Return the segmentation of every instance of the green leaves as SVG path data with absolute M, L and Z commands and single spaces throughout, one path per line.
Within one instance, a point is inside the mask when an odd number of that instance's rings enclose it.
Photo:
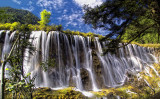
M 150 42 L 155 42 L 155 37 L 159 43 L 158 38 L 159 40 L 158 32 L 160 35 L 160 29 L 159 31 L 160 25 L 160 2 L 157 0 L 107 0 L 104 3 L 99 6 L 94 7 L 96 8 L 87 7 L 89 6 L 84 6 L 85 15 L 83 17 L 85 21 L 86 24 L 91 24 L 95 29 L 100 28 L 106 30 L 106 33 L 105 40 L 110 40 L 110 44 L 107 45 L 109 46 L 107 50 L 111 49 L 113 51 L 112 49 L 115 49 L 122 40 L 127 39 L 129 43 L 134 40 L 141 40 L 141 43 L 148 42 L 151 40 Z M 142 39 L 143 37 L 143 41 Z M 116 45 L 115 43 L 116 41 Z
M 38 23 L 42 26 L 48 25 L 47 24 L 51 21 L 49 19 L 51 15 L 51 12 L 47 12 L 45 8 L 42 12 L 41 10 L 40 16 L 41 14 L 41 21 L 38 21 Z
M 26 77 L 28 77 L 32 74 L 30 73 L 28 73 L 27 72 Z
M 15 82 L 11 82 L 7 83 L 7 86 L 6 91 L 11 91 L 9 92 L 16 91 L 17 91 L 17 92 L 21 90 L 21 88 L 25 88 L 23 87 L 28 88 L 31 86 L 28 84 L 26 84 L 24 80 L 21 81 L 17 83 Z
M 5 69 L 6 71 L 10 69 L 8 68 Z
M 123 40 L 128 40 L 128 41 L 132 39 L 132 38 L 136 36 L 139 31 L 143 31 L 141 30 L 148 26 L 150 26 L 150 28 L 149 28 L 142 33 L 139 37 L 134 40 L 135 41 L 139 43 L 155 43 L 159 42 L 158 39 L 158 31 L 157 27 L 152 26 L 157 23 L 154 21 L 156 20 L 150 19 L 146 17 L 147 15 L 145 16 L 140 16 L 139 19 L 138 17 L 136 22 L 132 22 L 132 23 L 127 26 L 129 27 L 126 27 L 124 35 L 122 36 Z
M 42 70 L 47 71 L 48 67 L 54 67 L 55 65 L 55 59 L 53 57 L 52 59 L 48 59 L 47 61 L 41 63 L 40 66 L 44 69 Z
M 17 38 L 13 46 L 14 46 L 11 51 L 13 52 L 11 54 L 10 52 L 8 59 L 7 57 L 7 61 L 10 65 L 10 68 L 6 68 L 7 71 L 9 71 L 9 76 L 10 76 L 7 80 L 6 84 L 5 84 L 6 86 L 5 87 L 7 91 L 13 93 L 12 98 L 16 98 L 19 94 L 19 96 L 23 96 L 27 98 L 28 99 L 32 99 L 31 96 L 32 98 L 32 93 L 34 85 L 33 83 L 35 79 L 35 77 L 31 78 L 30 77 L 31 73 L 27 73 L 25 76 L 23 69 L 23 61 L 24 55 L 23 57 L 25 49 L 28 48 L 28 49 L 33 48 L 31 43 L 29 42 L 30 32 L 28 31 L 24 31 L 20 33 L 16 33 L 15 37 L 17 37 Z M 16 26 L 17 26 L 16 22 L 15 25 Z

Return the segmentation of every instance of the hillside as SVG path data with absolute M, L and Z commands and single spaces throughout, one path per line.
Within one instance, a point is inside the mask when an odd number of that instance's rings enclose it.
M 22 24 L 37 24 L 37 21 L 41 20 L 36 16 L 30 12 L 26 10 L 19 9 L 15 9 L 10 7 L 0 7 L 0 23 L 7 23 L 20 22 Z

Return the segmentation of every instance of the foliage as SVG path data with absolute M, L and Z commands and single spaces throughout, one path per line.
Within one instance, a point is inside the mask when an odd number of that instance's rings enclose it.
M 51 21 L 49 19 L 51 15 L 51 12 L 47 12 L 45 8 L 42 12 L 41 10 L 40 16 L 41 14 L 41 19 L 38 23 L 42 26 L 48 25 L 47 24 Z
M 14 9 L 15 8 L 5 7 L 0 7 L 0 15 L 1 19 L 0 17 L 0 23 L 9 23 L 18 22 L 22 24 L 38 24 L 36 23 L 40 20 L 39 19 L 38 17 L 34 15 L 30 12 L 26 10 Z
M 44 71 L 47 71 L 48 69 L 48 67 L 54 67 L 55 65 L 55 59 L 53 58 L 51 59 L 49 59 L 45 61 L 40 64 Z
M 138 43 L 133 41 L 132 43 L 131 41 L 131 44 L 135 44 L 139 46 L 146 47 L 159 49 L 160 48 L 160 44 L 153 44 L 147 43 L 149 44 L 144 44 Z M 121 41 L 124 43 L 125 43 L 129 42 L 126 40 Z
M 28 98 L 32 98 L 32 94 L 34 85 L 33 83 L 35 78 L 36 77 L 30 78 L 30 73 L 25 75 L 24 76 L 23 67 L 24 49 L 29 48 L 31 54 L 34 50 L 34 49 L 30 43 L 29 40 L 30 35 L 30 31 L 20 31 L 20 33 L 18 32 L 17 31 L 15 35 L 16 41 L 14 41 L 14 44 L 7 59 L 3 60 L 11 66 L 4 71 L 9 71 L 9 78 L 7 78 L 7 82 L 5 84 L 6 90 L 6 94 L 11 94 L 12 92 L 12 98 L 16 99 L 18 98 L 22 98 L 22 97 L 27 99 Z M 5 63 L 4 66 L 6 65 Z M 11 42 L 13 42 L 12 40 Z
M 29 31 L 36 31 L 43 30 L 47 32 L 54 31 L 59 31 L 66 34 L 73 35 L 80 35 L 84 37 L 88 37 L 86 36 L 94 38 L 95 37 L 99 37 L 99 39 L 103 39 L 105 37 L 103 36 L 98 34 L 90 33 L 92 32 L 85 33 L 77 31 L 72 31 L 68 29 L 66 30 L 61 30 L 63 29 L 62 25 L 51 25 L 45 26 L 37 25 L 27 24 L 29 25 L 25 24 L 21 24 L 17 22 L 13 22 L 15 23 L 6 23 L 4 24 L 0 23 L 0 30 L 11 30 L 11 31 L 15 30 L 19 30 L 24 31 L 22 30 Z
M 90 37 L 94 38 L 95 37 L 99 37 L 101 40 L 104 36 L 98 34 L 90 33 L 92 32 L 85 33 L 77 31 L 72 31 L 68 29 L 64 31 L 61 31 L 66 34 L 76 35 L 80 35 L 84 37 Z
M 10 31 L 17 30 L 22 30 L 22 31 L 26 29 L 27 27 L 28 29 L 28 31 L 36 31 L 40 30 L 49 31 L 47 32 L 52 31 L 59 31 L 57 30 L 62 31 L 61 28 L 62 30 L 62 25 L 55 26 L 57 25 L 48 26 L 42 27 L 44 26 L 30 24 L 26 25 L 28 24 L 20 24 L 19 22 L 16 22 L 12 23 L 4 23 L 6 24 L 0 23 L 0 30 L 12 30 Z
M 84 6 L 85 13 L 84 17 L 85 23 L 90 24 L 95 28 L 102 28 L 105 30 L 110 31 L 110 33 L 105 36 L 105 39 L 110 40 L 108 39 L 112 39 L 108 45 L 108 46 L 111 50 L 117 48 L 120 41 L 124 39 L 122 36 L 125 34 L 125 38 L 126 37 L 130 39 L 127 39 L 129 43 L 134 40 L 145 35 L 149 33 L 152 35 L 153 34 L 159 33 L 160 19 L 160 1 L 158 0 L 113 0 L 106 0 L 103 4 L 94 8 L 88 7 L 89 6 Z M 149 40 L 147 40 L 143 42 L 147 42 Z M 152 36 L 155 37 L 156 37 L 156 35 Z
M 20 23 L 18 22 L 14 22 L 13 24 L 12 22 L 10 29 L 11 31 L 16 30 L 20 27 Z
M 150 26 L 154 24 L 155 24 L 154 20 L 145 18 L 146 17 L 139 17 L 137 20 L 138 24 L 142 25 L 141 26 L 141 27 L 138 27 L 134 25 L 130 24 L 125 30 L 125 32 L 123 36 L 122 37 L 123 40 L 132 40 L 132 39 L 137 32 L 140 31 L 141 31 L 142 27 L 142 26 L 146 26 L 144 27 Z M 156 43 L 160 42 L 159 40 L 159 36 L 158 31 L 155 27 L 152 27 L 150 28 L 143 32 L 145 33 L 141 34 L 141 36 L 133 40 L 133 41 L 144 44 L 149 43 Z
M 23 77 L 24 78 L 20 80 L 19 77 L 13 78 L 9 79 L 6 83 L 6 98 L 10 98 L 10 94 L 12 93 L 12 97 L 17 98 L 21 98 L 26 99 L 24 98 L 28 99 L 26 98 L 31 98 L 30 94 L 32 94 L 34 85 L 33 83 L 35 78 L 30 79 L 30 73 L 27 73 L 29 74 L 25 74 L 27 75 Z M 15 74 L 16 72 L 16 75 L 19 71 L 18 72 L 16 67 L 16 69 L 11 68 L 13 69 L 8 69 L 11 75 L 11 76 L 15 77 L 12 75 Z M 29 80 L 28 82 L 27 80 L 28 78 Z M 25 82 L 27 81 L 27 83 Z M 20 82 L 17 82 L 18 81 Z

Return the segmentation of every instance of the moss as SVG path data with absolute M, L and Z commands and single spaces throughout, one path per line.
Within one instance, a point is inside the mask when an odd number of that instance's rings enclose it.
M 142 44 L 135 42 L 131 42 L 131 44 L 135 44 L 139 46 L 145 47 L 156 48 L 160 48 L 160 44 Z M 122 43 L 127 43 L 128 41 L 127 40 L 123 40 Z
M 97 92 L 91 91 L 91 93 L 92 93 L 97 97 L 103 97 L 108 95 L 106 94 L 110 94 L 108 93 L 113 92 L 113 89 L 102 89 L 102 90 Z
M 65 88 L 60 90 L 52 90 L 49 88 L 40 88 L 36 89 L 34 93 L 33 94 L 33 99 L 85 99 L 86 97 L 81 94 L 83 93 L 78 92 L 73 90 L 73 87 L 67 87 L 69 88 Z
M 0 30 L 12 30 L 10 31 L 18 30 L 22 31 L 26 30 L 27 27 L 28 29 L 28 31 L 38 31 L 42 30 L 47 32 L 47 33 L 51 31 L 61 31 L 63 33 L 71 35 L 80 35 L 84 37 L 91 37 L 93 41 L 94 36 L 95 37 L 99 37 L 101 40 L 104 36 L 97 34 L 95 34 L 91 32 L 85 33 L 77 31 L 72 31 L 68 29 L 67 30 L 63 30 L 63 29 L 62 25 L 53 25 L 43 26 L 39 25 L 35 24 L 37 25 L 30 24 L 26 25 L 28 24 L 20 24 L 19 22 L 15 22 L 13 23 L 4 23 L 6 24 L 0 23 Z
M 129 79 L 125 85 L 117 88 L 101 89 L 103 90 L 96 92 L 92 92 L 91 90 L 91 94 L 92 93 L 97 97 L 104 97 L 104 96 L 108 98 L 110 96 L 111 99 L 114 99 L 115 96 L 119 96 L 123 99 L 159 99 L 156 97 L 160 97 L 160 95 L 157 94 L 160 93 L 160 87 L 159 89 L 160 83 L 160 77 L 156 75 L 155 71 L 152 69 L 149 70 L 150 74 L 152 77 L 149 76 L 145 74 L 145 71 L 144 71 L 140 73 L 139 74 L 141 78 L 142 79 L 138 79 L 137 76 L 132 75 L 132 76 L 129 77 Z M 160 64 L 154 64 L 155 69 L 160 73 Z M 147 86 L 149 85 L 144 81 L 146 80 L 149 84 L 151 86 Z

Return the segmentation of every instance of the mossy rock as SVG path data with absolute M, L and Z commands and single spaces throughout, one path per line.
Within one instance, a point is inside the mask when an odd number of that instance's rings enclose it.
M 59 90 L 53 90 L 49 88 L 45 87 L 47 88 L 40 88 L 36 89 L 34 93 L 33 94 L 33 99 L 87 99 L 87 97 L 83 96 L 82 93 L 78 92 L 79 91 L 75 91 L 74 92 L 73 87 L 66 88 Z

